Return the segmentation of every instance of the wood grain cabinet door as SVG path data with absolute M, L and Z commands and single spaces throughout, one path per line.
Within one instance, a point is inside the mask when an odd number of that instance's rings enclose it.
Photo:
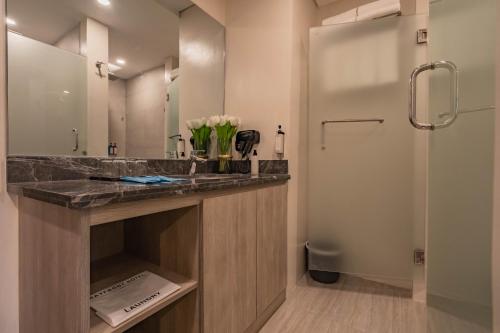
M 251 191 L 207 199 L 203 201 L 203 323 L 204 333 L 237 333 L 244 332 L 256 319 L 256 262 L 256 242 L 256 230 L 257 212 L 256 203 L 257 195 L 256 191 Z
M 257 315 L 262 314 L 267 307 L 275 300 L 277 296 L 286 289 L 287 235 L 287 184 L 263 189 L 257 191 Z

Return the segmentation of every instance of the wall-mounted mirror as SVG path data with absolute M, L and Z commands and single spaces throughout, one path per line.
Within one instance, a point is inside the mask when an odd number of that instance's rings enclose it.
M 114 156 L 136 158 L 177 158 L 177 135 L 181 134 L 188 144 L 190 135 L 184 125 L 186 120 L 223 113 L 224 95 L 224 67 L 225 33 L 224 27 L 188 0 L 7 0 L 8 46 L 8 99 L 9 155 Z

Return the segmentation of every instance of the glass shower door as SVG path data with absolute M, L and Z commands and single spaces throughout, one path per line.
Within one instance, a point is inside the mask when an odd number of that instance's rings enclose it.
M 86 154 L 87 122 L 86 58 L 13 32 L 8 32 L 8 65 L 9 155 L 71 155 L 80 156 Z
M 458 70 L 458 105 L 455 110 L 453 92 L 454 79 L 447 70 L 429 70 L 429 123 L 436 124 L 448 121 L 450 125 L 429 132 L 427 263 L 427 300 L 431 313 L 433 309 L 451 315 L 451 320 L 442 321 L 441 332 L 453 331 L 453 320 L 460 320 L 468 332 L 489 332 L 491 328 L 491 255 L 493 156 L 495 82 L 495 0 L 472 1 L 468 0 L 431 0 L 429 30 L 429 54 L 432 62 L 445 61 L 455 65 Z M 453 115 L 456 110 L 458 116 L 454 119 Z
M 419 64 L 425 62 L 425 48 L 417 44 L 415 38 L 417 29 L 425 27 L 426 16 L 403 16 L 360 22 L 318 27 L 310 29 L 310 78 L 308 212 L 311 253 L 329 253 L 336 256 L 328 260 L 329 267 L 320 267 L 309 259 L 309 269 L 347 273 L 410 289 L 412 285 L 412 271 L 414 200 L 415 131 L 409 126 L 406 113 L 407 105 L 408 73 Z

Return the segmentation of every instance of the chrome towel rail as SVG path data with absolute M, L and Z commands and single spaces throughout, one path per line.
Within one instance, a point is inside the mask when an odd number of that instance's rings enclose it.
M 385 120 L 381 118 L 373 118 L 369 119 L 353 119 L 333 120 L 326 120 L 322 121 L 322 125 L 324 125 L 330 123 L 349 123 L 368 122 L 374 122 L 383 123 Z
M 380 124 L 384 123 L 385 119 L 381 118 L 368 118 L 366 119 L 352 119 L 330 120 L 323 120 L 321 123 L 321 143 L 322 149 L 326 149 L 325 136 L 325 125 L 327 124 L 342 123 L 369 123 L 373 122 L 380 123 Z

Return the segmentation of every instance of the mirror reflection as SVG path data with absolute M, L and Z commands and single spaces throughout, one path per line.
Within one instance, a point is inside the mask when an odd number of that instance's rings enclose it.
M 8 22 L 8 85 L 9 153 L 13 155 L 47 155 L 110 156 L 136 158 L 181 158 L 181 142 L 189 143 L 190 133 L 184 124 L 188 120 L 223 113 L 225 28 L 188 0 L 9 0 L 7 4 Z

